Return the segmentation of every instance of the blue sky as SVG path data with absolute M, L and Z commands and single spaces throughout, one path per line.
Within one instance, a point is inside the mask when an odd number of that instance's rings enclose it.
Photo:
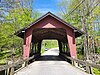
M 33 9 L 35 9 L 43 13 L 44 14 L 48 12 L 51 12 L 55 14 L 59 11 L 57 5 L 61 0 L 34 0 L 33 7 Z

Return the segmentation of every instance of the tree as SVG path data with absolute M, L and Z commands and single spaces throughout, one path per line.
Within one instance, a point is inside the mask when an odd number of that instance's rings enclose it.
M 32 9 L 28 7 L 22 7 L 21 1 L 16 0 L 14 0 L 18 2 L 12 2 L 9 0 L 8 0 L 4 3 L 8 4 L 8 6 L 5 6 L 5 5 L 1 7 L 0 7 L 2 10 L 1 9 L 2 13 L 1 15 L 0 13 L 1 17 L 0 15 L 0 22 L 1 20 L 0 25 L 0 53 L 2 56 L 1 55 L 0 59 L 14 55 L 19 56 L 20 56 L 20 54 L 22 50 L 22 49 L 23 45 L 22 47 L 23 42 L 21 41 L 24 41 L 20 38 L 14 35 L 15 32 L 27 25 L 36 20 L 41 14 L 42 13 L 38 13 L 40 12 L 34 10 L 34 11 L 33 13 L 33 9 Z M 27 1 L 26 5 L 28 3 Z M 5 55 L 6 53 L 6 57 Z M 25 5 L 25 2 L 24 3 Z M 5 17 L 2 17 L 3 16 Z
M 99 5 L 100 1 L 98 0 L 72 0 L 69 2 L 66 0 L 65 1 L 63 0 L 63 3 L 62 1 L 60 7 L 61 11 L 62 15 L 61 13 L 63 19 L 68 22 L 72 24 L 78 28 L 84 31 L 85 32 L 84 36 L 81 37 L 85 39 L 82 40 L 83 42 L 84 43 L 80 42 L 80 45 L 83 45 L 84 46 L 84 54 L 86 57 L 86 59 L 89 59 L 89 56 L 88 55 L 92 53 L 94 54 L 95 52 L 96 46 L 95 42 L 96 44 L 95 38 L 98 37 L 97 34 L 99 30 L 95 29 L 95 25 L 94 24 L 96 20 L 97 22 L 98 18 L 97 18 L 100 14 L 100 3 Z M 92 40 L 93 40 L 91 45 L 90 41 L 90 36 Z M 97 25 L 98 28 L 100 23 Z M 82 46 L 81 47 L 83 48 Z

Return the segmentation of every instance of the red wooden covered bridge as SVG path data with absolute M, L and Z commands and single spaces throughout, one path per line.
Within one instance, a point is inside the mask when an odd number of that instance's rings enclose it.
M 70 52 L 70 56 L 76 58 L 77 58 L 76 46 L 75 39 L 76 38 L 82 35 L 84 33 L 70 24 L 64 21 L 58 17 L 53 14 L 49 12 L 48 13 L 44 15 L 38 19 L 34 22 L 31 23 L 27 26 L 17 32 L 16 35 L 24 39 L 23 52 L 23 58 L 25 59 L 29 57 L 31 53 L 31 55 L 33 54 L 40 53 L 41 49 L 41 44 L 42 40 L 47 39 L 54 39 L 58 40 L 59 48 L 60 53 L 66 53 L 68 50 L 69 48 Z

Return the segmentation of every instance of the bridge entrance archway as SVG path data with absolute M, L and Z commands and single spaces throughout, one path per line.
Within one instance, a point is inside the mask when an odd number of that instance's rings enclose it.
M 35 50 L 35 53 L 40 53 L 41 51 L 41 46 L 42 40 L 46 40 L 46 39 L 50 40 L 54 39 L 58 41 L 59 48 L 60 54 L 62 52 L 66 52 L 67 49 L 68 51 L 68 41 L 66 35 L 67 37 L 65 29 L 61 28 L 36 28 L 38 29 L 34 29 L 32 33 L 32 52 L 29 52 L 33 55 L 32 53 L 34 53 Z M 37 47 L 38 48 L 35 47 L 36 45 Z M 36 49 L 37 49 L 37 50 L 36 51 Z
M 65 54 L 69 53 L 68 50 L 69 50 L 68 47 L 68 41 L 66 35 L 67 37 L 66 32 L 66 30 L 62 28 L 37 28 L 33 30 L 32 35 L 31 48 L 30 52 L 30 56 L 41 53 L 41 45 L 43 40 L 48 40 L 46 39 L 50 40 L 54 39 L 58 41 L 59 49 L 59 53 L 67 53 Z
M 58 40 L 59 46 L 59 48 L 60 52 L 64 52 L 64 54 L 66 50 L 64 49 L 69 49 L 70 51 L 70 56 L 76 58 L 77 58 L 76 47 L 75 38 L 82 35 L 83 33 L 81 31 L 74 27 L 70 24 L 64 21 L 58 17 L 53 14 L 49 12 L 48 13 L 44 15 L 38 19 L 34 22 L 33 22 L 27 26 L 20 30 L 16 33 L 15 34 L 20 37 L 24 39 L 23 52 L 23 59 L 25 59 L 29 57 L 30 56 L 30 52 L 31 46 L 29 45 L 33 45 L 32 48 L 33 46 L 35 50 L 36 48 L 36 52 L 34 53 L 40 53 L 41 47 L 41 43 L 43 39 L 54 39 Z

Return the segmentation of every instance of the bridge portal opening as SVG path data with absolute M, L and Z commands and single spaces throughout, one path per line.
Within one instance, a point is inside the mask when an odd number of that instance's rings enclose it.
M 59 49 L 58 40 L 54 39 L 50 39 L 52 40 L 43 40 L 41 46 L 41 54 L 43 54 L 43 53 L 52 49 Z M 54 54 L 59 55 L 59 51 L 56 53 Z M 51 55 L 52 55 L 52 54 L 51 53 Z
M 62 28 L 37 28 L 33 30 L 32 35 L 31 48 L 30 52 L 30 56 L 36 55 L 37 54 L 41 54 L 41 58 L 42 56 L 43 58 L 49 60 L 47 59 L 51 60 L 54 60 L 59 57 L 60 53 L 68 53 L 66 52 L 70 50 L 66 50 L 68 49 L 68 43 L 67 39 L 66 30 Z
M 52 48 L 56 48 L 58 49 L 53 49 L 58 53 L 54 53 L 58 55 L 61 53 L 64 53 L 70 56 L 70 52 L 68 46 L 68 42 L 66 32 L 66 30 L 62 28 L 36 28 L 38 29 L 34 29 L 32 33 L 32 38 L 31 47 L 30 56 L 40 53 L 42 54 L 43 52 L 48 50 Z M 54 52 L 54 51 L 50 51 L 53 52 Z

